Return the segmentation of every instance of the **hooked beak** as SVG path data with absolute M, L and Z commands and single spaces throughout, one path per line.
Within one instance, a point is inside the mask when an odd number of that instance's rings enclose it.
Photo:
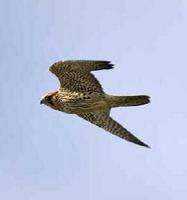
M 41 101 L 40 99 L 40 104 L 43 104 L 44 103 L 43 98 Z

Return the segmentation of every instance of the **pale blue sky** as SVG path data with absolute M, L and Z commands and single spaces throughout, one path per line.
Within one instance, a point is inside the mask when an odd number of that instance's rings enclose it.
M 0 5 L 0 89 L 1 93 L 0 104 L 1 115 L 0 120 L 0 199 L 7 200 L 42 200 L 60 199 L 72 200 L 76 199 L 85 200 L 159 200 L 187 200 L 187 163 L 186 159 L 187 145 L 187 78 L 187 0 L 118 0 L 114 1 L 58 0 L 1 0 Z M 39 104 L 39 100 L 42 95 L 58 88 L 58 80 L 48 70 L 49 64 L 62 59 L 95 59 L 110 60 L 116 65 L 114 70 L 106 71 L 100 71 L 95 73 L 109 94 L 146 94 L 152 96 L 152 103 L 148 106 L 114 109 L 111 115 L 137 136 L 152 147 L 150 150 L 127 142 L 107 133 L 103 130 L 86 122 L 75 116 L 57 112 Z

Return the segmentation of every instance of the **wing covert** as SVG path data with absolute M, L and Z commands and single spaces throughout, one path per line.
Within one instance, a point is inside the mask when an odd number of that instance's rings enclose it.
M 61 89 L 78 92 L 98 92 L 103 93 L 103 90 L 101 85 L 94 75 L 90 73 L 92 71 L 106 69 L 113 69 L 112 65 L 113 66 L 109 61 L 103 61 L 83 60 L 69 60 L 67 61 L 60 61 L 53 64 L 49 69 L 49 70 L 57 76 L 59 80 L 61 85 Z

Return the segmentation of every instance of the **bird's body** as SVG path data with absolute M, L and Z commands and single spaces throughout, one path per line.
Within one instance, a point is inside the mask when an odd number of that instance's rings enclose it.
M 71 114 L 78 114 L 96 111 L 97 110 L 104 110 L 109 108 L 109 106 L 107 104 L 107 95 L 103 94 L 100 94 L 96 92 L 91 93 L 89 92 L 82 93 L 74 92 L 61 91 L 58 93 L 59 101 L 58 100 L 60 111 L 62 111 Z
M 115 107 L 126 106 L 136 106 L 145 104 L 149 103 L 149 97 L 144 95 L 134 96 L 112 96 L 107 94 L 103 91 L 102 87 L 98 81 L 91 72 L 92 71 L 104 69 L 109 69 L 113 68 L 111 63 L 107 61 L 85 61 L 79 60 L 77 61 L 62 61 L 55 63 L 50 67 L 50 71 L 56 75 L 60 79 L 61 86 L 59 90 L 48 94 L 42 98 L 41 102 L 47 105 L 56 110 L 71 114 L 76 114 L 80 117 L 120 137 L 140 145 L 148 147 L 149 146 L 141 141 L 118 123 L 110 117 L 110 112 L 111 108 Z

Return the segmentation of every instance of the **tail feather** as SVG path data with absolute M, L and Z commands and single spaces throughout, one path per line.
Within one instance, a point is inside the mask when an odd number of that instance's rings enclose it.
M 110 106 L 113 107 L 130 106 L 137 106 L 147 104 L 150 102 L 150 97 L 145 95 L 138 95 L 136 96 L 110 96 L 109 101 Z

